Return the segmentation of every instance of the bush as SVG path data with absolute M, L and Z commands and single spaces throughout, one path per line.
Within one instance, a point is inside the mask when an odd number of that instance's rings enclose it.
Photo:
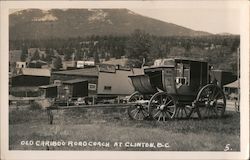
M 38 110 L 42 109 L 42 107 L 39 103 L 34 101 L 33 103 L 32 101 L 29 109 L 32 110 Z

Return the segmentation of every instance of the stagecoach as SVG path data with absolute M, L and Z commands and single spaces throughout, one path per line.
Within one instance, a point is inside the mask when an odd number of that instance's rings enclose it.
M 129 117 L 135 120 L 139 120 L 152 119 L 160 121 L 166 121 L 170 119 L 178 118 L 200 117 L 198 118 L 218 117 L 222 117 L 225 111 L 226 103 L 225 96 L 221 88 L 217 84 L 215 79 L 212 83 L 210 77 L 210 68 L 207 62 L 184 59 L 162 59 L 155 62 L 154 66 L 144 68 L 144 75 L 135 75 L 129 76 L 136 91 L 129 97 L 128 101 L 131 105 L 128 109 L 128 113 Z

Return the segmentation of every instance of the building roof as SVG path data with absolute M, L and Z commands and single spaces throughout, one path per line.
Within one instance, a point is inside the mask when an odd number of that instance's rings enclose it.
M 66 84 L 73 84 L 82 82 L 86 82 L 86 80 L 78 79 L 73 79 L 71 80 L 64 81 L 61 83 Z
M 97 67 L 92 67 L 94 68 L 88 68 L 80 69 L 72 70 L 60 71 L 54 72 L 51 74 L 55 74 L 68 75 L 83 76 L 91 76 L 98 77 L 98 71 Z
M 33 60 L 29 63 L 36 63 L 47 64 L 47 62 L 40 60 Z
M 127 58 L 123 58 L 121 59 L 111 59 L 107 61 L 101 62 L 104 64 L 118 65 L 120 65 L 125 66 L 127 63 L 128 59 Z
M 50 85 L 39 86 L 39 88 L 44 89 L 56 87 L 58 86 L 54 84 L 50 84 Z
M 25 75 L 36 76 L 41 76 L 50 77 L 51 75 L 50 70 L 48 69 L 32 68 L 22 68 L 21 73 L 21 75 Z
M 229 73 L 234 74 L 230 71 L 218 69 L 213 69 L 210 71 L 217 72 Z
M 229 88 L 238 88 L 239 82 L 239 80 L 237 80 L 233 82 L 228 84 L 224 85 L 224 87 Z

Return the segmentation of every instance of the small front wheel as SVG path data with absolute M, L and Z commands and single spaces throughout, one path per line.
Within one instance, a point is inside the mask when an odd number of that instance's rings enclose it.
M 128 103 L 131 104 L 127 110 L 128 116 L 129 114 L 130 119 L 135 120 L 143 120 L 147 118 L 149 116 L 147 106 L 147 102 L 143 103 L 144 100 L 143 95 L 136 91 L 136 92 L 131 95 L 128 100 Z
M 150 116 L 154 119 L 158 121 L 166 121 L 175 117 L 176 109 L 177 108 L 176 101 L 173 97 L 165 92 L 159 92 L 155 94 L 154 94 L 150 100 L 149 105 L 149 110 Z

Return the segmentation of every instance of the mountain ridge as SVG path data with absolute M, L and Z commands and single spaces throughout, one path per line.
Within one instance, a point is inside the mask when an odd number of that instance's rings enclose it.
M 15 12 L 9 15 L 9 19 L 10 39 L 35 39 L 58 38 L 66 38 L 81 37 L 95 35 L 127 35 L 132 33 L 136 29 L 140 29 L 150 34 L 158 36 L 200 36 L 213 35 L 210 33 L 201 31 L 197 31 L 171 23 L 166 22 L 141 15 L 127 9 L 66 9 L 68 10 L 58 9 L 45 10 L 35 9 L 24 10 Z

